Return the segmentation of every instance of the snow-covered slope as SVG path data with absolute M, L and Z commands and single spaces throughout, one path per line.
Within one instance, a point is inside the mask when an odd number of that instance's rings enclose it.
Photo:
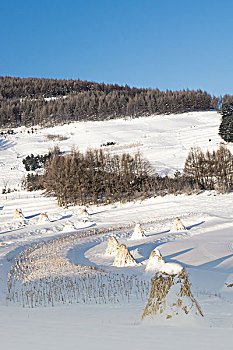
M 17 191 L 0 196 L 0 343 L 2 348 L 17 349 L 70 349 L 105 349 L 157 347 L 164 349 L 179 349 L 181 344 L 188 344 L 189 349 L 230 349 L 233 342 L 233 245 L 233 193 L 226 195 L 217 195 L 213 191 L 190 196 L 186 195 L 158 197 L 136 202 L 88 208 L 87 221 L 79 215 L 83 208 L 79 207 L 59 208 L 54 198 L 44 197 L 40 191 L 34 192 Z M 83 151 L 88 147 L 98 147 L 109 140 L 117 143 L 109 149 L 113 152 L 136 152 L 139 148 L 161 174 L 170 173 L 182 168 L 190 147 L 194 145 L 201 146 L 204 150 L 218 147 L 221 140 L 218 135 L 220 116 L 214 112 L 199 112 L 180 115 L 160 116 L 130 120 L 116 120 L 107 122 L 77 123 L 29 133 L 25 130 L 16 130 L 16 134 L 0 140 L 0 187 L 20 188 L 20 179 L 25 173 L 21 159 L 31 153 L 45 153 L 57 143 L 63 151 L 69 151 L 72 145 L 76 145 Z M 181 315 L 174 325 L 146 320 L 141 323 L 141 315 L 148 301 L 151 279 L 155 273 L 153 269 L 146 269 L 149 256 L 155 248 L 159 249 L 166 264 L 180 264 L 189 275 L 192 293 L 205 316 L 194 324 Z M 109 239 L 113 235 L 121 245 L 125 245 L 137 263 L 132 266 L 124 267 L 113 266 L 115 255 L 105 254 Z M 23 286 L 21 279 L 12 284 L 11 295 L 15 301 L 6 298 L 9 294 L 7 281 L 10 270 L 12 281 L 20 270 L 31 279 Z M 131 240 L 135 225 L 139 220 L 146 236 L 138 240 Z M 185 230 L 180 231 L 172 230 L 176 216 L 185 224 Z M 68 136 L 66 141 L 47 141 L 46 134 Z M 24 220 L 13 220 L 16 207 L 22 209 Z M 40 213 L 46 213 L 50 220 L 39 221 Z M 171 301 L 175 295 L 172 291 Z
M 47 153 L 52 148 L 58 144 L 62 151 L 70 151 L 72 146 L 78 147 L 82 152 L 89 148 L 98 148 L 103 144 L 109 141 L 116 142 L 114 146 L 106 147 L 102 147 L 113 152 L 127 152 L 132 153 L 140 150 L 160 174 L 172 174 L 177 170 L 182 169 L 190 147 L 195 145 L 200 146 L 205 150 L 218 147 L 221 140 L 218 134 L 218 130 L 220 122 L 220 115 L 216 112 L 194 112 L 178 115 L 159 115 L 134 119 L 126 119 L 112 120 L 105 122 L 85 122 L 75 123 L 44 129 L 36 128 L 37 130 L 31 133 L 31 129 L 21 128 L 15 129 L 16 134 L 5 137 L 0 137 L 0 189 L 4 187 L 16 188 L 20 188 L 22 176 L 26 173 L 21 160 L 33 152 L 34 155 Z M 62 136 L 64 140 L 60 142 L 58 136 Z

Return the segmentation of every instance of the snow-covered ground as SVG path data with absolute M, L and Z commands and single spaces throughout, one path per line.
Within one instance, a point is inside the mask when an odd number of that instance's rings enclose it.
M 192 349 L 231 349 L 233 341 L 233 287 L 229 287 L 233 282 L 233 193 L 226 195 L 217 195 L 213 192 L 206 192 L 198 195 L 164 196 L 136 202 L 98 207 L 88 207 L 84 221 L 79 207 L 59 208 L 54 198 L 44 197 L 41 192 L 16 191 L 0 197 L 0 348 L 15 349 L 92 349 L 142 348 L 155 346 L 160 349 L 178 349 L 185 347 Z M 218 135 L 219 115 L 214 112 L 203 112 L 186 114 L 92 123 L 78 123 L 42 130 L 28 134 L 27 130 L 16 130 L 16 134 L 0 141 L 0 182 L 7 181 L 7 187 L 20 188 L 20 179 L 25 172 L 22 165 L 22 158 L 31 153 L 38 154 L 45 153 L 57 143 L 63 151 L 69 151 L 73 144 L 83 151 L 88 147 L 98 147 L 103 143 L 114 141 L 116 145 L 107 148 L 116 151 L 136 152 L 139 148 L 161 174 L 170 173 L 182 168 L 190 147 L 194 145 L 201 146 L 204 150 L 216 148 L 221 141 Z M 55 264 L 59 264 L 58 278 L 69 278 L 69 273 L 84 275 L 87 268 L 89 277 L 98 276 L 94 283 L 99 283 L 98 273 L 103 270 L 107 277 L 112 279 L 113 290 L 108 289 L 108 296 L 89 296 L 76 302 L 70 296 L 70 302 L 58 302 L 53 306 L 23 307 L 20 294 L 17 302 L 9 301 L 7 278 L 16 258 L 22 252 L 27 252 L 27 247 L 32 247 L 37 260 L 30 275 L 32 289 L 37 275 L 49 279 L 54 273 Z M 191 289 L 205 316 L 194 321 L 187 316 L 161 323 L 148 319 L 140 320 L 147 302 L 148 292 L 147 287 L 155 271 L 146 272 L 146 264 L 153 248 L 159 248 L 165 263 L 177 263 L 185 268 L 192 283 Z M 113 234 L 121 244 L 125 244 L 136 262 L 135 266 L 121 267 L 113 266 L 114 257 L 105 254 L 109 238 Z M 136 240 L 131 238 L 135 226 L 139 221 L 146 236 Z M 173 231 L 173 224 L 176 217 L 181 219 L 186 229 L 179 232 Z M 49 141 L 45 138 L 48 134 L 68 136 L 67 141 Z M 15 208 L 21 208 L 25 219 L 13 219 Z M 118 282 L 125 283 L 126 289 L 132 284 L 129 294 L 124 296 Z M 49 221 L 39 221 L 39 213 L 47 213 Z M 22 293 L 21 280 L 13 287 Z M 143 291 L 134 287 L 139 283 L 144 283 Z M 103 290 L 108 288 L 104 279 Z M 88 296 L 90 285 L 85 286 Z M 68 298 L 64 290 L 62 295 Z

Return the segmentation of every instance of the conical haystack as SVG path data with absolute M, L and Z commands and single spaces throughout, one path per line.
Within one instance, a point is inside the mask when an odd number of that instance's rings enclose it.
M 86 208 L 82 208 L 79 213 L 79 217 L 81 218 L 83 222 L 87 222 L 89 220 L 88 215 L 89 217 L 89 214 Z
M 0 246 L 4 246 L 4 243 L 2 242 L 0 242 Z
M 42 223 L 40 224 L 44 223 L 49 222 L 49 219 L 47 214 L 45 213 L 40 213 L 38 220 L 38 223 Z
M 109 255 L 116 255 L 117 252 L 119 247 L 119 243 L 115 237 L 111 236 L 109 239 L 108 246 L 106 250 L 106 254 Z
M 123 244 L 121 244 L 118 249 L 115 259 L 113 263 L 113 266 L 121 267 L 132 266 L 136 264 L 136 262 L 133 257 L 130 253 L 126 246 Z
M 186 229 L 179 217 L 176 217 L 173 225 L 172 230 L 176 231 L 177 232 L 181 231 L 185 231 Z
M 145 237 L 145 235 L 140 223 L 137 223 L 135 226 L 134 231 L 131 237 L 132 240 L 136 240 L 141 239 L 144 237 Z
M 146 271 L 159 271 L 162 265 L 165 263 L 160 252 L 156 247 L 151 253 L 149 258 L 147 262 L 146 269 Z
M 192 294 L 190 287 L 190 283 L 187 275 L 183 268 L 180 273 L 175 275 L 169 275 L 165 273 L 157 272 L 151 280 L 151 288 L 147 304 L 144 310 L 142 315 L 142 319 L 148 316 L 157 320 L 164 320 L 175 319 L 180 316 L 194 317 L 199 316 L 204 316 L 198 303 Z
M 163 258 L 160 251 L 156 248 L 151 252 L 151 253 L 149 258 L 147 262 L 146 269 L 147 272 L 157 271 L 168 274 L 169 275 L 175 275 L 180 273 L 183 269 L 182 265 L 178 264 L 179 263 L 170 262 L 166 263 Z
M 14 219 L 17 219 L 15 220 L 19 219 L 23 219 L 24 221 L 25 218 L 23 214 L 21 209 L 20 208 L 16 208 L 15 211 L 14 215 Z
M 64 227 L 63 228 L 63 232 L 69 232 L 75 230 L 75 228 L 72 222 L 68 221 L 66 221 Z
M 84 216 L 88 216 L 89 215 L 87 209 L 85 208 L 81 208 L 80 213 L 79 211 L 79 215 L 80 217 Z

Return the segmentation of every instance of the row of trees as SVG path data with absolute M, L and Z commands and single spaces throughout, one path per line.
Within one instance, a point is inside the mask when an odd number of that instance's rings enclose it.
M 183 174 L 177 172 L 173 178 L 167 176 L 163 177 L 158 176 L 147 161 L 138 153 L 133 156 L 128 154 L 116 155 L 112 155 L 102 150 L 89 150 L 84 154 L 74 149 L 68 154 L 62 155 L 57 147 L 53 152 L 51 157 L 47 162 L 45 168 L 44 176 L 29 174 L 26 183 L 28 189 L 45 189 L 47 194 L 56 197 L 59 205 L 107 204 L 119 201 L 124 202 L 151 197 L 168 193 L 179 194 L 183 193 L 190 194 L 197 190 L 210 190 L 215 189 L 222 192 L 227 192 L 233 190 L 233 155 L 225 146 L 221 145 L 217 151 L 209 152 L 204 153 L 200 148 L 192 148 L 186 160 Z
M 198 187 L 202 189 L 211 190 L 215 189 L 222 192 L 227 192 L 233 190 L 233 156 L 229 149 L 224 145 L 220 145 L 219 150 L 211 152 L 208 151 L 205 153 L 198 147 L 191 148 L 185 163 L 184 170 L 184 175 L 189 177 L 196 183 Z
M 94 120 L 104 120 L 112 118 L 144 116 L 154 114 L 180 113 L 190 111 L 201 110 L 218 109 L 222 102 L 222 99 L 213 97 L 205 91 L 199 90 L 161 91 L 158 89 L 145 89 L 131 88 L 125 84 L 125 86 L 102 84 L 78 80 L 61 80 L 49 79 L 0 77 L 0 127 L 13 127 L 21 125 L 31 126 L 33 125 L 52 126 L 57 124 L 61 124 L 73 121 Z
M 55 196 L 57 198 L 59 205 L 78 204 L 85 204 L 89 203 L 94 204 L 110 203 L 118 201 L 122 202 L 131 200 L 138 197 L 143 193 L 147 196 L 153 189 L 153 183 L 156 178 L 152 173 L 152 169 L 147 161 L 143 159 L 139 153 L 134 156 L 128 154 L 118 155 L 111 155 L 100 150 L 88 150 L 84 155 L 76 150 L 72 150 L 70 154 L 55 156 L 46 164 L 45 173 L 42 180 L 47 194 Z

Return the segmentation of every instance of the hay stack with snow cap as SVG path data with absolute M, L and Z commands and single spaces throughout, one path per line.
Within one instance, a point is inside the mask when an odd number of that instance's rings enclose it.
M 116 255 L 117 252 L 119 247 L 119 243 L 115 237 L 113 236 L 112 235 L 109 239 L 108 245 L 106 251 L 106 255 Z
M 79 214 L 80 217 L 84 216 L 88 216 L 89 214 L 86 208 L 81 208 Z
M 160 251 L 158 250 L 160 249 L 155 248 L 151 253 L 146 265 L 146 271 L 159 271 L 162 265 L 165 263 L 162 256 Z
M 134 266 L 136 263 L 135 259 L 133 257 L 130 253 L 126 246 L 123 244 L 121 244 L 118 249 L 115 259 L 113 263 L 113 266 L 121 267 Z
M 66 221 L 64 227 L 63 228 L 63 232 L 69 232 L 75 230 L 75 228 L 72 222 L 68 221 Z
M 81 208 L 80 212 L 79 213 L 79 217 L 83 220 L 81 221 L 85 222 L 89 221 L 89 217 L 88 219 L 89 214 L 86 208 Z
M 186 229 L 179 217 L 176 217 L 173 225 L 172 230 L 178 232 L 183 231 L 187 230 Z
M 179 265 L 181 264 L 171 262 L 170 264 L 169 262 L 167 263 L 165 262 L 159 249 L 155 248 L 151 253 L 149 258 L 147 262 L 146 269 L 147 272 L 151 272 L 156 271 L 154 272 L 160 271 L 158 272 L 164 273 L 170 275 L 175 275 L 181 273 L 181 272 L 183 269 L 182 265 Z
M 23 214 L 21 209 L 20 208 L 16 208 L 15 211 L 14 215 L 14 219 L 19 220 L 24 220 L 25 218 Z
M 49 222 L 50 221 L 47 214 L 45 213 L 40 213 L 38 220 L 38 223 L 42 224 L 43 223 Z
M 132 240 L 136 240 L 144 238 L 145 236 L 144 232 L 140 223 L 137 223 L 135 226 L 134 231 L 131 237 Z
M 190 319 L 197 319 L 203 315 L 202 311 L 197 301 L 194 297 L 191 291 L 191 285 L 184 269 L 182 267 L 182 270 L 176 273 L 158 272 L 155 275 L 151 280 L 151 288 L 147 304 L 142 315 L 142 320 L 146 317 L 150 317 L 160 322 L 162 321 L 170 324 L 174 318 L 175 326 L 183 317 L 186 323 Z

